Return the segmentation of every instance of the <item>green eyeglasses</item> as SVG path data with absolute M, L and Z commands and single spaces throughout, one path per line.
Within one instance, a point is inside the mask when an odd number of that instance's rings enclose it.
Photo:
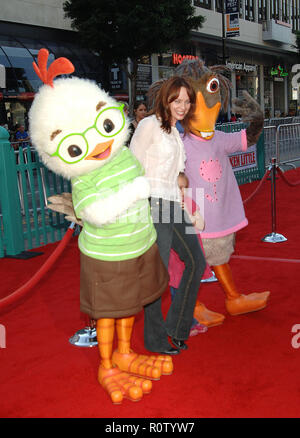
M 125 116 L 123 110 L 124 106 L 123 104 L 118 107 L 110 107 L 106 108 L 99 113 L 96 118 L 94 124 L 81 133 L 74 133 L 66 135 L 59 143 L 55 152 L 50 156 L 58 156 L 63 161 L 68 164 L 74 164 L 84 159 L 88 153 L 89 147 L 88 142 L 85 135 L 89 130 L 94 128 L 100 135 L 106 138 L 111 138 L 117 135 L 125 127 Z

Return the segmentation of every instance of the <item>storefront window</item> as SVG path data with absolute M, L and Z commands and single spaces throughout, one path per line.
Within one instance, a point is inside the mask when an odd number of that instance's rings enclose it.
M 243 90 L 246 90 L 256 101 L 260 102 L 260 98 L 259 81 L 257 69 L 256 71 L 251 71 L 237 70 L 236 73 L 236 93 L 238 97 L 242 97 L 243 95 Z
M 13 69 L 9 60 L 3 51 L 1 47 L 0 48 L 0 64 L 4 65 L 5 69 L 6 77 L 6 90 L 11 93 L 14 94 L 18 92 L 18 86 L 16 77 L 14 73 L 14 69 Z
M 290 1 L 284 0 L 283 0 L 282 7 L 282 21 L 288 23 L 291 21 L 289 20 L 290 14 L 290 10 L 289 12 L 290 6 Z
M 291 9 L 291 22 L 293 31 L 296 31 L 300 29 L 299 20 L 300 22 L 300 13 L 299 0 L 292 0 Z
M 270 14 L 271 18 L 279 20 L 280 18 L 280 3 L 282 3 L 278 0 L 270 0 Z
M 267 0 L 258 0 L 258 22 L 261 22 L 267 20 Z
M 221 12 L 221 14 L 224 10 L 224 0 L 216 0 L 215 3 L 216 10 L 217 12 Z
M 16 47 L 2 46 L 2 49 L 10 61 L 16 77 L 18 86 L 19 92 L 34 92 L 35 90 L 33 84 L 31 84 L 30 79 L 33 75 L 32 70 L 33 72 L 32 63 L 33 59 L 27 49 L 20 47 Z
M 249 21 L 254 21 L 254 0 L 245 0 L 245 19 Z
M 267 77 L 265 77 L 264 80 L 264 104 L 265 114 L 265 118 L 270 118 L 272 115 L 272 109 L 271 90 L 271 80 Z

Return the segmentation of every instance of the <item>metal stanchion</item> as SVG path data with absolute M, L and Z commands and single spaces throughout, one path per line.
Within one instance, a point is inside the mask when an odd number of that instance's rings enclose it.
M 81 347 L 93 347 L 97 345 L 98 345 L 96 330 L 95 326 L 96 322 L 97 321 L 91 320 L 90 325 L 82 329 L 77 331 L 69 340 L 69 342 L 73 345 Z
M 287 241 L 287 239 L 283 235 L 276 232 L 276 171 L 277 169 L 276 158 L 272 158 L 271 161 L 269 169 L 270 170 L 271 180 L 271 204 L 272 226 L 272 232 L 266 235 L 262 240 L 262 241 L 270 243 L 277 243 Z

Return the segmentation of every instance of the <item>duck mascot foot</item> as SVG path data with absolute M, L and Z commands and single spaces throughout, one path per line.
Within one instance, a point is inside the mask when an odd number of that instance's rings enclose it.
M 226 308 L 229 314 L 233 316 L 256 311 L 260 310 L 266 307 L 268 298 L 270 294 L 269 290 L 261 293 L 253 293 L 246 295 L 241 294 L 240 296 L 234 299 L 227 299 L 225 303 Z
M 225 318 L 225 316 L 219 313 L 210 310 L 206 308 L 206 306 L 202 303 L 198 301 L 197 301 L 195 306 L 194 313 L 194 318 L 201 324 L 207 327 L 212 327 L 217 326 L 222 324 Z
M 219 281 L 222 286 L 225 293 L 226 297 L 225 305 L 227 310 L 230 315 L 238 315 L 256 311 L 260 310 L 266 307 L 267 303 L 270 293 L 269 291 L 258 293 L 253 293 L 246 295 L 240 294 L 237 290 L 234 282 L 232 276 L 231 270 L 229 264 L 224 264 L 222 265 L 218 265 L 213 268 L 216 275 Z

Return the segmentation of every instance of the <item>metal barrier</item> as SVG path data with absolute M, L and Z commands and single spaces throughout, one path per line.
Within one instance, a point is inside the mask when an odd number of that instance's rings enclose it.
M 282 124 L 293 123 L 293 117 L 274 117 L 276 118 L 265 119 L 264 124 L 264 126 L 277 126 Z
M 296 123 L 284 124 L 276 126 L 268 126 L 264 127 L 264 135 L 265 157 L 265 167 L 268 167 L 273 157 L 276 157 L 276 161 L 278 165 L 288 164 L 292 166 L 295 161 L 300 161 L 300 122 Z
M 264 126 L 276 126 L 276 127 L 283 124 L 287 124 L 296 123 L 300 122 L 300 116 L 292 116 L 288 117 L 276 117 L 268 119 L 264 119 Z
M 263 130 L 264 138 L 264 142 L 265 162 L 265 167 L 269 167 L 268 166 L 271 160 L 275 155 L 276 157 L 276 143 L 277 127 L 275 126 L 265 126 Z
M 276 140 L 276 155 L 277 163 L 282 164 L 288 164 L 293 165 L 292 163 L 300 160 L 300 123 L 294 123 L 292 124 L 280 125 L 277 127 Z
M 30 147 L 20 148 L 15 151 L 8 142 L 8 132 L 1 127 L 0 132 L 0 257 L 21 255 L 28 250 L 50 243 L 61 240 L 69 225 L 63 215 L 47 210 L 47 198 L 53 194 L 72 191 L 70 182 L 48 170 L 40 161 L 38 155 L 34 149 Z

